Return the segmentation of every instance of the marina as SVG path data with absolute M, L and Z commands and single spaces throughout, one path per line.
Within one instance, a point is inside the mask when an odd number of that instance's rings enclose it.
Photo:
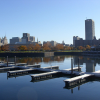
M 35 68 L 35 67 L 40 67 L 40 65 L 33 65 L 30 67 L 30 65 L 29 66 L 17 66 L 17 68 L 23 69 L 23 70 L 8 71 L 7 73 L 8 78 L 9 76 L 13 76 L 14 75 L 15 76 L 15 75 L 20 75 L 20 74 L 27 74 L 34 71 L 39 70 L 39 71 L 47 71 L 47 69 L 50 71 L 50 68 L 52 68 L 53 67 L 56 68 L 56 66 L 52 66 L 52 67 L 44 67 L 44 68 Z M 34 69 L 33 66 L 34 66 Z M 58 67 L 58 66 L 57 67 Z
M 70 86 L 75 85 L 82 82 L 85 82 L 88 78 L 96 76 L 94 77 L 100 77 L 100 71 L 93 72 L 89 73 L 91 72 L 81 72 L 81 68 L 83 67 L 79 67 L 79 58 L 78 61 L 78 67 L 74 67 L 73 69 L 73 59 L 71 59 L 71 68 L 67 69 L 59 70 L 59 66 L 55 65 L 57 66 L 42 67 L 42 69 L 40 64 L 31 65 L 27 65 L 27 63 L 20 63 L 8 62 L 4 63 L 6 62 L 2 62 L 1 60 L 1 63 L 5 65 L 6 63 L 9 65 L 9 66 L 13 65 L 11 66 L 13 67 L 6 67 L 0 68 L 0 71 L 7 71 L 7 77 L 19 75 L 26 74 L 30 74 L 30 72 L 37 71 L 43 72 L 43 73 L 32 75 L 31 76 L 32 80 L 36 80 L 50 78 L 53 76 L 51 75 L 57 74 L 61 74 L 72 75 L 76 75 L 76 77 L 69 79 L 64 80 L 65 84 L 65 86 Z M 15 70 L 15 71 L 9 71 L 11 70 Z M 20 69 L 18 70 L 15 69 Z M 7 58 L 8 60 L 8 57 Z
M 74 94 L 81 91 L 88 90 L 88 87 L 93 87 L 92 85 L 96 83 L 97 81 L 99 85 L 100 72 L 99 68 L 99 66 L 97 70 L 96 67 L 94 72 L 94 65 L 93 68 L 91 65 L 93 62 L 94 61 L 90 62 L 90 67 L 88 66 L 86 64 L 86 71 L 84 71 L 84 67 L 85 65 L 82 66 L 81 62 L 81 58 L 78 64 L 74 66 L 75 60 L 74 56 L 73 59 L 71 58 L 64 61 L 70 61 L 65 63 L 64 62 L 56 63 L 51 63 L 50 61 L 50 64 L 46 63 L 33 63 L 33 64 L 28 61 L 28 64 L 27 62 L 16 62 L 16 65 L 13 64 L 15 64 L 13 61 L 9 60 L 9 62 L 13 62 L 8 65 L 12 64 L 14 66 L 8 67 L 4 67 L 0 68 L 0 79 L 3 80 L 4 80 L 4 84 L 2 83 L 3 81 L 1 81 L 2 86 L 5 84 L 9 86 L 11 83 L 11 87 L 15 88 L 16 89 L 22 89 L 19 87 L 31 87 L 32 91 L 33 90 L 39 91 L 36 93 L 40 93 L 41 95 L 37 94 L 42 98 L 42 92 L 39 92 L 40 89 L 45 92 L 46 91 L 47 93 L 45 94 L 49 93 L 49 91 L 56 92 L 54 93 L 57 97 L 56 93 L 60 93 L 59 92 L 63 95 L 63 93 L 65 98 L 67 93 L 71 96 L 69 93 Z M 55 98 L 59 100 L 60 96 L 58 95 L 59 98 Z M 17 63 L 19 63 L 19 66 L 17 66 Z M 50 92 L 50 93 L 52 96 L 54 95 Z M 70 97 L 69 98 L 73 99 L 75 98 Z M 6 79 L 8 80 L 5 81 L 5 79 Z M 1 91 L 2 89 L 2 87 L 1 86 Z M 15 93 L 10 92 L 13 94 Z M 47 88 L 48 90 L 48 91 L 46 90 Z M 59 91 L 60 89 L 61 91 L 61 92 Z M 76 60 L 77 61 L 78 63 L 78 60 Z M 2 62 L 5 63 L 7 62 Z M 64 63 L 65 65 L 62 64 Z M 25 65 L 23 64 L 25 63 Z M 87 68 L 89 67 L 89 69 Z M 92 69 L 93 71 L 91 71 Z M 13 87 L 12 85 L 13 83 Z M 83 88 L 84 86 L 84 90 Z M 30 91 L 29 93 L 31 93 Z M 68 97 L 68 95 L 66 96 Z M 16 98 L 15 100 L 17 100 Z M 6 84 L 7 83 L 9 84 Z M 89 84 L 91 85 L 88 85 Z M 33 96 L 32 97 L 33 99 Z

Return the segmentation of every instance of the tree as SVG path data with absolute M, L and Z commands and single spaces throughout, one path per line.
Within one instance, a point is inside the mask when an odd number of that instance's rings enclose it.
M 16 45 L 13 47 L 15 51 L 19 51 L 19 47 L 20 46 Z
M 64 50 L 64 46 L 61 44 L 57 44 L 56 46 L 56 50 Z
M 71 47 L 71 51 L 72 50 L 75 48 Z
M 71 50 L 71 47 L 67 46 L 66 45 L 65 50 Z
M 87 48 L 83 47 L 83 51 L 87 50 L 85 49 Z
M 31 44 L 27 46 L 27 50 L 32 51 L 30 50 L 34 50 L 34 46 L 35 45 Z
M 40 50 L 41 48 L 42 47 L 38 44 L 36 44 L 34 48 L 36 50 Z
M 19 46 L 19 50 L 24 51 L 28 50 L 27 49 L 27 47 L 23 45 L 21 46 Z
M 86 45 L 86 49 L 89 50 L 90 50 L 90 46 L 88 45 Z
M 1 50 L 1 45 L 0 47 L 0 52 Z
M 9 51 L 9 46 L 7 45 L 3 45 L 2 47 L 1 45 L 1 50 L 4 51 Z
M 83 50 L 83 47 L 81 46 L 78 47 L 79 50 Z
M 51 50 L 48 44 L 47 43 L 43 45 L 43 50 Z

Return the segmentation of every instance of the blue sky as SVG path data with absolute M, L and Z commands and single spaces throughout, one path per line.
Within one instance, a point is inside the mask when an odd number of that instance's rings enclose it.
M 100 0 L 0 0 L 0 37 L 4 37 L 6 33 L 6 35 L 8 40 L 12 38 L 13 37 L 22 37 L 22 33 L 30 33 L 31 36 L 35 36 L 35 40 L 37 40 L 37 37 L 40 42 L 47 41 L 49 41 L 54 40 L 60 43 L 64 40 L 66 44 L 74 43 L 73 42 L 73 36 L 78 36 L 84 39 L 85 39 L 85 20 L 87 16 L 87 19 L 93 19 L 95 23 L 95 36 L 98 38 L 96 39 L 100 38 L 100 34 L 99 36 L 100 30 Z

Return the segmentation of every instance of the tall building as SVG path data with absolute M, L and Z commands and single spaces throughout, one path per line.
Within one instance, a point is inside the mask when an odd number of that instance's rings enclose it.
M 73 36 L 73 46 L 75 46 L 75 40 L 80 40 L 80 37 L 76 36 Z
M 17 42 L 21 42 L 21 39 L 18 37 L 12 37 L 12 39 L 10 39 L 10 44 L 16 44 Z
M 30 36 L 30 40 L 31 42 L 35 42 L 35 37 L 34 36 Z
M 94 21 L 91 19 L 86 19 L 85 22 L 85 40 L 93 40 L 95 35 L 95 28 Z
M 30 34 L 28 33 L 23 33 L 22 42 L 26 44 L 29 40 L 30 42 Z
M 3 38 L 2 36 L 2 40 L 0 37 L 0 46 L 8 44 L 8 42 L 6 36 Z

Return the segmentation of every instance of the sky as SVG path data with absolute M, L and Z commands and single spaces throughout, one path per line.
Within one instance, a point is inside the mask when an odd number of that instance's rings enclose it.
M 5 36 L 5 34 L 8 40 L 9 41 L 13 37 L 19 37 L 21 38 L 23 33 L 30 33 L 31 36 L 34 36 L 36 41 L 37 41 L 37 39 L 43 43 L 43 41 L 49 41 L 53 40 L 59 42 L 57 43 L 62 43 L 63 39 L 66 44 L 72 44 L 73 42 L 73 36 L 78 36 L 81 38 L 85 39 L 85 22 L 86 18 L 89 19 L 93 19 L 95 23 L 95 35 L 98 40 L 100 37 L 100 0 L 0 0 L 0 36 L 1 38 Z

